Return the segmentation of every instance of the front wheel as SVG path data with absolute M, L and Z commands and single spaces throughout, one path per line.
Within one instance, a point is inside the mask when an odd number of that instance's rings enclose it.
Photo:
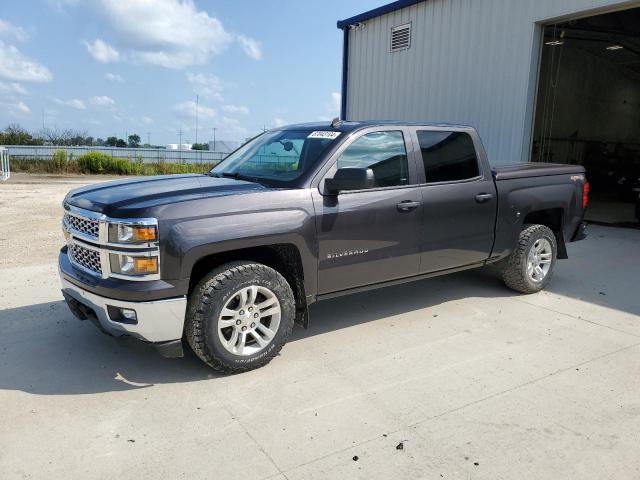
M 503 280 L 508 287 L 516 291 L 527 294 L 535 293 L 545 288 L 551 279 L 557 256 L 557 243 L 554 233 L 547 227 L 543 225 L 528 225 L 520 234 L 516 248 L 509 257 L 505 260 L 502 272 Z
M 263 366 L 276 356 L 286 342 L 292 330 L 295 318 L 295 302 L 291 288 L 283 276 L 275 270 L 262 264 L 247 262 L 233 262 L 217 268 L 204 277 L 193 290 L 189 297 L 185 328 L 186 339 L 198 357 L 211 367 L 223 373 L 233 373 L 246 371 Z

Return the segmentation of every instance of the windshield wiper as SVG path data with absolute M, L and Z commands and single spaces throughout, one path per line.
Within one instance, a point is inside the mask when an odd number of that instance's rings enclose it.
M 239 180 L 249 181 L 255 183 L 259 183 L 255 177 L 252 177 L 244 175 L 238 172 L 223 172 L 217 175 L 218 177 L 233 178 Z

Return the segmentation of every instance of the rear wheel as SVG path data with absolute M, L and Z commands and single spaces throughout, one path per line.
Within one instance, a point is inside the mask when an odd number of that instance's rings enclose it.
M 502 273 L 504 282 L 509 288 L 525 294 L 535 293 L 545 288 L 551 279 L 557 256 L 557 245 L 554 233 L 547 227 L 543 225 L 528 225 L 520 234 L 517 246 L 510 256 L 504 261 Z
M 233 262 L 215 269 L 202 279 L 194 289 L 189 298 L 185 329 L 187 340 L 196 355 L 213 368 L 224 373 L 242 372 L 263 366 L 276 356 L 287 340 L 292 330 L 295 317 L 295 302 L 291 288 L 283 276 L 273 269 L 264 265 L 250 262 Z

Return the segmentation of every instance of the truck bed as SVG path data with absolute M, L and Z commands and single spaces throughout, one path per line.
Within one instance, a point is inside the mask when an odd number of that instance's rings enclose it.
M 533 162 L 528 163 L 524 163 L 500 166 L 493 167 L 492 171 L 496 181 L 529 177 L 535 177 L 555 175 L 576 174 L 585 174 L 585 168 L 579 165 L 573 165 Z
M 498 207 L 496 223 L 496 237 L 493 255 L 503 255 L 511 250 L 516 243 L 523 224 L 545 222 L 550 225 L 556 225 L 552 229 L 568 243 L 575 238 L 583 217 L 583 186 L 585 182 L 585 170 L 583 166 L 546 163 L 524 163 L 524 164 L 500 166 L 492 169 L 498 196 Z M 559 252 L 559 258 L 567 258 L 563 243 Z M 544 218 L 534 212 L 545 211 Z

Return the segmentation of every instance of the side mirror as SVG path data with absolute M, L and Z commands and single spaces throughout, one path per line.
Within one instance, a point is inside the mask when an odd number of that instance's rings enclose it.
M 345 167 L 337 170 L 334 177 L 325 179 L 325 191 L 330 194 L 335 195 L 342 191 L 367 189 L 375 187 L 375 178 L 372 169 L 353 167 Z

